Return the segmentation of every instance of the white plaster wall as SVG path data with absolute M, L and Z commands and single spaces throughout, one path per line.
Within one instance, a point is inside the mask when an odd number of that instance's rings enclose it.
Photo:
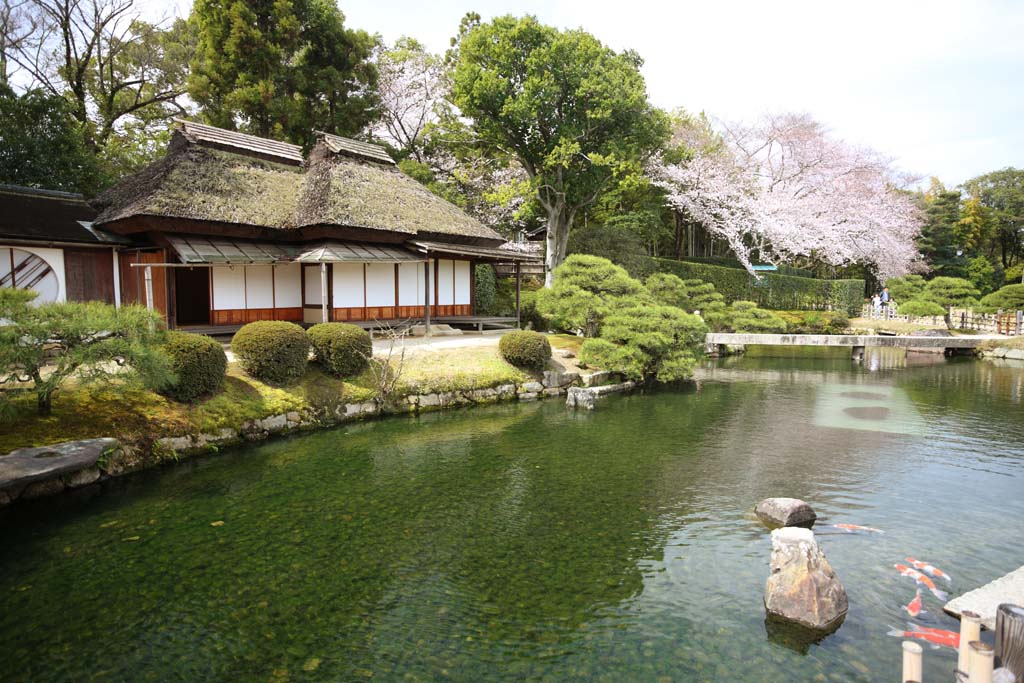
M 471 303 L 471 289 L 472 285 L 471 270 L 471 264 L 467 261 L 455 261 L 454 269 L 455 291 L 455 304 L 459 305 Z
M 252 309 L 265 309 L 274 307 L 274 285 L 271 266 L 245 266 L 245 281 L 246 307 Z
M 44 260 L 51 269 L 54 277 L 48 277 L 34 289 L 40 293 L 35 303 L 42 303 L 66 300 L 66 288 L 63 250 L 54 248 L 43 248 L 9 245 L 0 245 L 0 277 L 10 274 L 11 249 L 15 249 L 35 255 Z
M 368 263 L 366 267 L 366 306 L 395 306 L 395 269 L 393 263 Z
M 280 308 L 297 308 L 302 306 L 301 264 L 296 263 L 274 266 L 274 285 L 275 307 Z
M 338 308 L 362 307 L 365 305 L 364 294 L 363 263 L 333 263 L 333 307 Z
M 223 266 L 211 268 L 212 272 L 213 299 L 212 310 L 244 309 L 246 305 L 245 299 L 246 289 L 245 268 L 241 266 L 231 267 Z
M 305 281 L 305 299 L 304 303 L 308 305 L 322 305 L 322 293 L 321 270 L 320 266 L 308 266 L 300 265 Z
M 440 259 L 437 263 L 438 272 L 437 275 L 437 303 L 440 305 L 450 305 L 454 303 L 453 294 L 454 261 L 446 259 Z
M 423 305 L 423 263 L 400 263 L 399 268 L 399 306 L 412 306 Z

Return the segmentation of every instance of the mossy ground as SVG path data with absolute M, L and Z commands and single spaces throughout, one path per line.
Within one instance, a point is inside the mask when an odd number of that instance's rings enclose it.
M 230 363 L 221 392 L 190 405 L 178 403 L 148 390 L 123 384 L 100 386 L 69 386 L 56 393 L 51 416 L 41 417 L 35 413 L 34 396 L 28 393 L 16 399 L 13 418 L 0 423 L 0 454 L 19 448 L 103 436 L 113 436 L 129 443 L 142 442 L 166 436 L 211 432 L 228 427 L 237 429 L 246 421 L 294 411 L 332 409 L 341 404 L 373 400 L 377 393 L 374 373 L 369 368 L 355 377 L 340 379 L 326 374 L 313 362 L 298 382 L 287 386 L 271 386 L 247 376 L 236 363 Z M 409 356 L 405 359 L 398 388 L 401 395 L 444 391 L 468 390 L 527 380 L 530 376 L 502 360 L 495 346 L 433 351 Z
M 1015 337 L 1007 337 L 1003 339 L 986 341 L 981 344 L 979 348 L 983 350 L 993 350 L 997 348 L 1018 349 L 1024 349 L 1024 336 L 1019 336 Z

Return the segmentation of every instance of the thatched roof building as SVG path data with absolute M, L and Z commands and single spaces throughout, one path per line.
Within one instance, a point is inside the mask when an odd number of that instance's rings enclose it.
M 370 326 L 389 321 L 437 316 L 460 320 L 475 315 L 474 264 L 480 262 L 506 263 L 536 260 L 536 256 L 500 249 L 504 238 L 402 172 L 381 147 L 320 132 L 307 155 L 298 146 L 180 120 L 165 157 L 117 184 L 95 200 L 97 228 L 134 238 L 134 246 L 121 250 L 118 265 L 125 300 L 143 302 L 163 312 L 170 325 L 224 328 L 266 318 L 309 323 L 341 319 Z
M 175 132 L 165 157 L 106 191 L 94 203 L 100 211 L 95 224 L 118 233 L 151 231 L 216 233 L 244 237 L 298 240 L 325 237 L 399 243 L 412 237 L 496 246 L 504 241 L 501 236 L 401 172 L 381 147 L 322 133 L 307 158 L 297 146 L 183 121 Z

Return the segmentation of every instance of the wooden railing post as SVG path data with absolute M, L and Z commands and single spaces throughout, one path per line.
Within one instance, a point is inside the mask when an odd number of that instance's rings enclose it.
M 995 624 L 995 655 L 998 659 L 998 666 L 1007 668 L 1015 674 L 1018 681 L 1024 681 L 1024 607 L 1005 603 L 998 605 Z
M 903 641 L 902 646 L 902 681 L 920 681 L 922 677 L 922 673 L 923 665 L 922 658 L 923 649 L 920 644 L 912 641 Z

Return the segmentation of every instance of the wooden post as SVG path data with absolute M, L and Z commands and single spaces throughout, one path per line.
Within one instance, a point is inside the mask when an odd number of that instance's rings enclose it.
M 146 309 L 152 311 L 154 308 L 154 298 L 153 289 L 152 268 L 148 264 L 144 269 L 145 283 L 145 293 Z
M 430 327 L 430 262 L 429 258 L 424 261 L 424 308 L 425 330 L 425 336 L 431 336 Z
M 320 270 L 321 278 L 321 293 L 322 301 L 321 305 L 322 313 L 322 322 L 326 323 L 329 319 L 328 310 L 328 289 L 327 264 L 322 261 Z
M 998 605 L 995 624 L 995 655 L 998 660 L 998 666 L 1007 668 L 1015 674 L 1018 681 L 1024 681 L 1024 607 L 1006 603 Z
M 978 640 L 974 640 L 969 643 L 969 653 L 968 674 L 970 683 L 992 683 L 993 679 L 994 663 L 994 648 L 991 646 Z
M 970 611 L 962 611 L 961 616 L 960 635 L 958 657 L 956 671 L 966 679 L 968 672 L 969 655 L 970 651 L 969 646 L 970 642 L 980 639 L 980 630 L 981 618 L 977 613 Z
M 923 650 L 920 644 L 912 641 L 903 641 L 902 646 L 902 681 L 920 681 L 922 677 L 922 656 Z
M 519 329 L 521 325 L 521 261 L 515 261 L 514 264 L 516 287 L 516 325 Z

